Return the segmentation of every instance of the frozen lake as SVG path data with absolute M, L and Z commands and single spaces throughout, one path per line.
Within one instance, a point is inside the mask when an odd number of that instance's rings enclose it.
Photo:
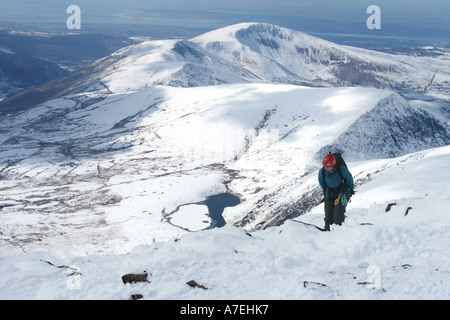
M 202 202 L 185 204 L 179 206 L 173 211 L 167 215 L 168 221 L 172 224 L 188 231 L 197 231 L 207 229 L 223 227 L 226 223 L 222 215 L 225 207 L 235 206 L 240 204 L 240 199 L 232 194 L 226 193 L 223 193 L 211 196 Z

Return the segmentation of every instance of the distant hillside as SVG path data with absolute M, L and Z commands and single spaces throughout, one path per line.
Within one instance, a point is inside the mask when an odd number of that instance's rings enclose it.
M 68 93 L 89 92 L 119 93 L 138 90 L 155 85 L 166 85 L 178 87 L 188 87 L 234 83 L 254 82 L 295 84 L 315 87 L 322 86 L 340 87 L 345 86 L 369 87 L 392 90 L 404 94 L 423 94 L 428 99 L 439 97 L 446 99 L 450 88 L 450 67 L 445 59 L 396 55 L 341 45 L 310 36 L 301 32 L 264 23 L 242 23 L 209 32 L 187 40 L 158 40 L 148 41 L 122 48 L 110 55 L 95 61 L 69 74 L 59 81 L 24 93 L 17 97 L 0 102 L 0 110 L 10 110 L 9 113 L 23 110 Z
M 79 34 L 60 35 L 40 33 L 30 33 L 7 30 L 0 30 L 0 100 L 13 96 L 22 91 L 31 89 L 66 75 L 69 70 L 73 70 L 87 63 L 108 55 L 120 48 L 136 41 L 122 36 Z M 33 99 L 25 101 L 19 97 L 17 104 L 26 108 L 34 104 L 34 101 L 41 102 L 42 98 L 39 92 L 45 91 L 48 86 L 32 91 Z M 0 114 L 14 112 L 17 108 L 0 108 Z

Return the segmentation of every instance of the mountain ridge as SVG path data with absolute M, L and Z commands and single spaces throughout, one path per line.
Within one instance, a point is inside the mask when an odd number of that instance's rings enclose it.
M 108 93 L 117 93 L 138 90 L 154 85 L 163 85 L 186 87 L 249 82 L 280 83 L 314 86 L 362 86 L 388 89 L 407 94 L 417 93 L 448 99 L 444 92 L 450 92 L 450 84 L 446 80 L 450 75 L 450 68 L 444 59 L 402 56 L 339 45 L 297 31 L 263 23 L 244 23 L 223 28 L 186 40 L 159 40 L 147 41 L 123 48 L 104 58 L 96 61 L 71 73 L 62 81 L 51 83 L 37 89 L 25 92 L 0 102 L 0 110 L 5 114 L 31 107 L 48 100 L 69 93 L 101 91 Z

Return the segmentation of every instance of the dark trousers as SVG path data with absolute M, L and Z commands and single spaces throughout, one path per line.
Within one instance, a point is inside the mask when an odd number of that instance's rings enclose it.
M 346 209 L 345 208 L 342 204 L 340 200 L 337 205 L 334 205 L 334 200 L 335 202 L 336 198 L 328 198 L 324 200 L 325 218 L 324 217 L 325 223 L 325 229 L 329 231 L 329 226 L 333 224 L 342 225 L 345 219 L 345 213 Z

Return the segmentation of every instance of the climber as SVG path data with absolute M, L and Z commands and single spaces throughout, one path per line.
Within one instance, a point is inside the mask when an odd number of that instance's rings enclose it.
M 324 195 L 325 223 L 324 230 L 329 231 L 332 224 L 342 225 L 345 219 L 346 206 L 350 198 L 354 193 L 353 188 L 354 190 L 353 178 L 346 165 L 340 153 L 329 153 L 324 158 L 322 162 L 323 168 L 320 169 L 318 179 Z

